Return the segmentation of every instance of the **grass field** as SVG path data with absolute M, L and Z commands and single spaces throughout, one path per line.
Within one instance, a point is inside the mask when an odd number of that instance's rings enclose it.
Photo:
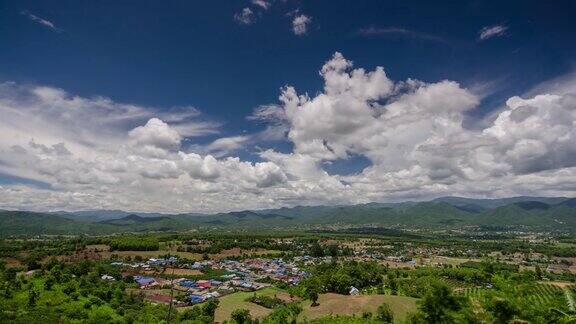
M 245 301 L 248 297 L 252 296 L 255 292 L 237 292 L 220 298 L 220 303 L 215 314 L 215 323 L 221 323 L 225 320 L 229 320 L 231 314 L 234 310 L 243 308 L 249 310 L 252 317 L 255 318 L 261 318 L 269 314 L 272 310 L 255 304 L 250 302 Z M 287 300 L 290 298 L 287 292 L 274 287 L 269 287 L 256 292 L 257 295 L 270 296 L 276 295 L 280 299 Z
M 368 295 L 352 296 L 329 293 L 319 295 L 319 306 L 311 307 L 310 302 L 306 300 L 302 302 L 303 311 L 299 318 L 302 320 L 306 319 L 310 320 L 328 315 L 360 315 L 365 311 L 376 312 L 377 308 L 384 302 L 389 304 L 397 319 L 400 320 L 404 318 L 407 313 L 416 310 L 416 299 L 411 297 L 384 295 Z M 215 318 L 216 323 L 221 323 L 225 320 L 229 320 L 232 312 L 236 309 L 244 308 L 249 310 L 253 318 L 263 318 L 273 310 L 245 301 L 247 298 L 253 295 L 253 292 L 237 292 L 230 295 L 220 298 L 220 305 L 216 311 Z M 284 291 L 274 287 L 269 287 L 256 292 L 259 295 L 271 296 L 275 295 L 279 298 L 288 301 L 291 297 Z
M 375 313 L 378 307 L 383 303 L 387 303 L 392 310 L 397 320 L 403 319 L 407 313 L 416 310 L 416 303 L 417 299 L 403 296 L 381 295 L 361 295 L 357 296 L 343 295 L 329 293 L 320 295 L 318 300 L 319 306 L 311 307 L 310 301 L 303 301 L 304 308 L 300 318 L 309 320 L 329 315 L 360 315 L 365 311 Z

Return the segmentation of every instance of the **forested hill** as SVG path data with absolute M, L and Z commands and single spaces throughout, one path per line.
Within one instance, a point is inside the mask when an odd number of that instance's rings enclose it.
M 168 215 L 139 213 L 131 213 L 120 211 L 96 211 L 73 213 L 40 213 L 21 211 L 0 211 L 0 236 L 53 234 L 57 235 L 74 234 L 104 234 L 130 232 L 165 231 L 180 231 L 198 228 L 229 228 L 240 229 L 263 228 L 315 228 L 329 226 L 358 226 L 365 225 L 404 228 L 436 229 L 479 228 L 486 230 L 500 230 L 504 229 L 576 231 L 576 198 L 518 197 L 502 199 L 473 199 L 453 197 L 446 197 L 426 202 L 376 203 L 348 206 L 319 206 L 287 208 L 253 211 L 242 211 L 209 215 L 189 214 Z

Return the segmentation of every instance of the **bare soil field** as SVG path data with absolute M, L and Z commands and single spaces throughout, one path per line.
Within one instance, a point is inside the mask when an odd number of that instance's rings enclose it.
M 175 269 L 170 268 L 166 268 L 166 271 L 163 273 L 171 275 L 173 273 L 174 275 L 181 276 L 187 276 L 200 275 L 203 273 L 199 270 L 193 269 L 185 269 L 173 268 Z

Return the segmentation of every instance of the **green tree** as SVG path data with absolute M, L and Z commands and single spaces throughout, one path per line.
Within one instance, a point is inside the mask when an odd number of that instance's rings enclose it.
M 538 280 L 542 280 L 542 278 L 543 274 L 541 269 L 539 265 L 536 265 L 535 268 L 536 277 Z
M 49 275 L 44 283 L 44 290 L 50 291 L 55 283 L 55 280 L 53 276 L 51 275 Z
M 339 248 L 338 245 L 334 244 L 332 244 L 328 246 L 328 254 L 332 257 L 337 257 L 339 252 Z
M 397 279 L 391 279 L 389 282 L 389 286 L 391 290 L 391 294 L 393 295 L 397 295 L 398 291 L 398 284 L 396 280 Z
M 310 299 L 313 307 L 318 305 L 317 301 L 318 301 L 320 290 L 320 281 L 313 277 L 309 280 L 305 282 L 304 287 L 305 285 L 305 294 L 306 298 Z
M 215 312 L 218 307 L 219 303 L 219 300 L 215 299 L 212 299 L 205 303 L 205 304 L 202 308 L 202 314 L 205 316 L 214 317 Z
M 432 282 L 429 289 L 420 302 L 419 308 L 424 315 L 424 319 L 429 323 L 439 324 L 440 323 L 451 323 L 451 313 L 459 310 L 461 306 L 460 298 L 454 296 L 448 286 L 439 282 Z
M 501 324 L 507 323 L 514 318 L 515 315 L 519 314 L 518 308 L 510 301 L 506 299 L 500 298 L 497 297 L 491 300 L 489 304 L 487 305 L 487 309 L 492 312 L 495 318 L 496 323 L 503 323 Z
M 281 324 L 296 323 L 298 315 L 302 312 L 302 306 L 298 303 L 288 303 L 288 304 L 278 307 L 263 320 L 263 323 L 269 324 Z
M 320 245 L 318 241 L 313 242 L 310 249 L 310 255 L 314 257 L 323 257 L 324 255 L 324 251 Z
M 378 307 L 376 318 L 380 321 L 384 322 L 385 323 L 393 323 L 394 317 L 393 313 L 389 305 L 385 303 L 384 303 Z
M 39 297 L 39 293 L 35 288 L 31 288 L 28 292 L 28 294 L 27 303 L 29 307 L 33 307 L 36 306 L 37 301 Z
M 232 312 L 231 317 L 231 319 L 235 322 L 233 323 L 242 324 L 248 324 L 252 323 L 252 319 L 249 310 L 245 309 L 237 309 Z

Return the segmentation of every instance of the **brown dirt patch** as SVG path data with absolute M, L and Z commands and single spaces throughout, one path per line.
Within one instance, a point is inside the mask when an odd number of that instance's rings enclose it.
M 166 272 L 165 270 L 164 274 L 170 275 L 173 273 L 174 275 L 181 276 L 188 276 L 201 275 L 202 273 L 201 271 L 194 269 L 182 269 L 176 268 L 174 269 L 170 268 L 166 268 Z
M 18 268 L 23 266 L 23 264 L 17 259 L 9 257 L 4 257 L 6 258 L 0 258 L 0 260 L 4 262 L 7 268 Z

